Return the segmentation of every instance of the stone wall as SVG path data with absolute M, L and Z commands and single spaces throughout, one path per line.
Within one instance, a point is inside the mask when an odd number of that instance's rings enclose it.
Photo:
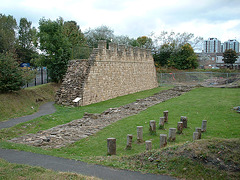
M 69 62 L 68 70 L 66 74 L 61 87 L 56 96 L 56 103 L 66 105 L 77 105 L 79 106 L 86 105 L 114 98 L 120 96 L 157 87 L 158 85 L 156 77 L 156 72 L 153 59 L 150 50 L 130 47 L 126 47 L 125 45 L 118 45 L 110 42 L 108 50 L 105 41 L 100 41 L 97 48 L 92 50 L 93 52 L 88 60 L 73 60 Z M 78 97 L 82 99 L 78 103 L 74 103 L 73 100 Z

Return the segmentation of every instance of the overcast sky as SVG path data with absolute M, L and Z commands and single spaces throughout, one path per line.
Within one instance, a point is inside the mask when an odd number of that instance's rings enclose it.
M 215 37 L 223 42 L 229 39 L 236 39 L 240 42 L 240 0 L 0 0 L 0 13 L 7 15 L 13 15 L 19 23 L 20 17 L 25 17 L 32 22 L 35 27 L 38 27 L 39 18 L 45 17 L 47 19 L 55 20 L 61 16 L 65 21 L 72 20 L 76 21 L 82 30 L 83 31 L 89 28 L 94 28 L 102 25 L 106 25 L 112 29 L 113 29 L 116 35 L 127 35 L 130 37 L 137 37 L 145 35 L 149 35 L 152 31 L 156 33 L 163 31 L 185 32 L 192 33 L 196 36 L 200 36 L 207 40 L 210 37 Z

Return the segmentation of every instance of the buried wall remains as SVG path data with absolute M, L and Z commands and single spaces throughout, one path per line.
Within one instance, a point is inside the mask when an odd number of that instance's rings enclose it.
M 153 58 L 150 50 L 130 47 L 126 47 L 125 45 L 119 45 L 112 43 L 109 44 L 109 49 L 106 48 L 107 46 L 105 41 L 100 41 L 97 48 L 93 49 L 92 53 L 88 60 L 75 60 L 69 61 L 68 69 L 62 84 L 56 95 L 56 103 L 64 105 L 68 105 L 81 106 L 103 101 L 120 96 L 145 90 L 154 88 L 158 86 Z M 77 103 L 72 101 L 77 98 L 82 98 Z

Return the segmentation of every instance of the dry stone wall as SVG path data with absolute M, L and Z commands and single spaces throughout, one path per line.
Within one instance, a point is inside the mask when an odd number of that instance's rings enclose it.
M 56 96 L 56 101 L 58 104 L 69 105 L 78 105 L 76 106 L 86 105 L 114 98 L 120 96 L 145 90 L 154 88 L 158 86 L 153 58 L 150 50 L 130 47 L 126 47 L 125 45 L 118 45 L 110 42 L 108 50 L 106 47 L 107 45 L 105 41 L 100 41 L 97 48 L 93 50 L 93 52 L 88 60 L 73 60 L 69 62 L 69 67 L 61 87 Z M 78 103 L 74 103 L 73 100 L 78 97 L 82 99 Z

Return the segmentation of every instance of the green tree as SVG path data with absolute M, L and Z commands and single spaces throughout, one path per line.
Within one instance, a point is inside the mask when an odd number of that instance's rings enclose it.
M 223 59 L 224 63 L 229 64 L 234 64 L 237 59 L 237 57 L 238 57 L 236 52 L 232 49 L 230 49 L 226 50 L 223 54 Z
M 9 52 L 14 53 L 15 51 L 15 42 L 16 44 L 15 32 L 17 29 L 17 25 L 16 21 L 14 17 L 9 15 L 8 16 L 1 14 L 0 15 L 0 53 L 5 53 Z
M 142 37 L 138 37 L 137 40 L 138 43 L 140 47 L 148 49 L 152 49 L 153 44 L 152 39 L 146 36 L 140 36 Z
M 40 20 L 39 25 L 39 34 L 40 50 L 44 51 L 44 56 L 42 56 L 42 61 L 44 65 L 48 67 L 49 71 L 49 75 L 52 81 L 56 82 L 60 82 L 65 74 L 67 69 L 68 60 L 70 59 L 71 45 L 71 44 L 68 38 L 64 33 L 64 22 L 62 18 L 60 18 L 55 21 L 47 20 L 43 18 L 43 19 Z
M 20 21 L 19 25 L 18 38 L 18 45 L 16 51 L 17 55 L 21 62 L 30 62 L 32 58 L 37 58 L 38 54 L 34 45 L 37 33 L 37 30 L 33 27 L 32 29 L 31 25 L 32 23 L 25 18 L 21 18 Z
M 168 60 L 171 56 L 172 52 L 173 54 L 174 49 L 173 44 L 164 44 L 160 47 L 159 51 L 154 53 L 153 56 L 154 60 L 157 65 L 163 66 L 167 66 L 168 64 Z
M 83 33 L 82 33 L 80 28 L 75 21 L 66 21 L 68 22 L 64 22 L 64 26 L 63 31 L 64 35 L 67 37 L 69 42 L 70 42 L 71 46 L 71 59 L 87 59 L 89 56 L 91 51 L 90 50 L 88 46 L 85 38 Z
M 179 50 L 171 54 L 170 58 L 168 60 L 168 66 L 173 67 L 179 69 L 194 69 L 198 67 L 197 56 L 194 52 L 194 51 L 190 44 L 186 43 L 188 44 L 183 45 Z
M 1 54 L 0 55 L 0 92 L 5 92 L 19 90 L 24 84 L 23 72 L 20 68 L 19 65 L 14 59 L 11 55 L 5 54 L 7 55 Z

